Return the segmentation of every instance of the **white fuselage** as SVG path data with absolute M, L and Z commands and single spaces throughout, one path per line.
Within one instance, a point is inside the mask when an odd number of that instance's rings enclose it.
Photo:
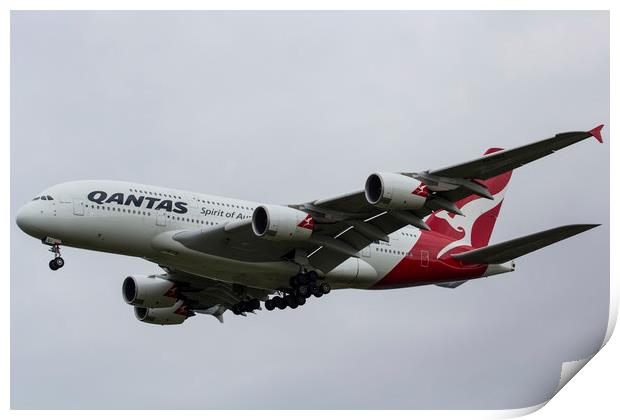
M 289 278 L 300 269 L 296 264 L 286 261 L 257 262 L 226 258 L 190 250 L 172 240 L 171 236 L 180 231 L 203 230 L 231 222 L 251 218 L 253 211 L 260 203 L 120 181 L 75 181 L 52 186 L 19 210 L 16 221 L 22 230 L 39 239 L 52 238 L 67 246 L 144 258 L 163 266 L 218 280 L 265 288 L 286 287 Z M 406 227 L 390 235 L 390 242 L 371 245 L 360 252 L 360 258 L 350 258 L 327 274 L 329 281 L 336 288 L 368 288 L 375 284 L 399 262 L 414 245 L 419 237 L 419 231 L 411 227 Z

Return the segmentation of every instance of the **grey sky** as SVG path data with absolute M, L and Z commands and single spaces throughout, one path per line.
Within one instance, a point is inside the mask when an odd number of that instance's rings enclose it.
M 517 408 L 538 403 L 550 397 L 559 379 L 561 362 L 586 357 L 599 347 L 605 331 L 608 312 L 609 258 L 609 147 L 589 140 L 515 171 L 493 237 L 493 243 L 567 223 L 603 223 L 599 228 L 518 260 L 516 273 L 475 281 L 452 291 L 432 286 L 388 291 L 338 291 L 296 310 L 266 312 L 245 318 L 226 313 L 224 326 L 209 316 L 198 316 L 177 327 L 160 327 L 139 323 L 119 292 L 125 275 L 157 273 L 156 265 L 126 257 L 65 248 L 66 268 L 51 273 L 47 248 L 18 230 L 13 219 L 17 208 L 49 185 L 76 179 L 120 179 L 273 203 L 301 202 L 359 189 L 372 170 L 410 170 L 436 168 L 475 157 L 491 146 L 513 147 L 564 131 L 584 130 L 609 121 L 609 15 L 605 12 L 152 12 L 13 12 L 11 22 L 11 400 L 12 408 Z

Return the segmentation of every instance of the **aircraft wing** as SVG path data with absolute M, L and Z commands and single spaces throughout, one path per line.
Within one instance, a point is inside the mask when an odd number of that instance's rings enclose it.
M 443 210 L 450 211 L 453 204 L 466 197 L 475 194 L 488 198 L 493 198 L 480 185 L 477 181 L 489 179 L 507 172 L 593 136 L 602 143 L 601 131 L 604 125 L 600 125 L 592 130 L 562 133 L 550 138 L 508 150 L 492 149 L 485 156 L 463 163 L 435 170 L 420 172 L 401 172 L 407 176 L 416 175 L 428 185 L 432 192 L 423 208 L 413 211 L 387 212 L 378 210 L 368 203 L 363 190 L 340 196 L 316 201 L 293 207 L 316 214 L 327 220 L 331 217 L 340 220 L 329 226 L 322 226 L 326 234 L 332 233 L 333 237 L 359 251 L 381 237 L 389 234 L 409 224 L 423 228 L 418 222 L 434 212 Z M 327 247 L 322 247 L 311 254 L 310 260 L 315 266 L 328 271 L 334 268 L 346 259 L 344 255 Z
M 580 224 L 562 226 L 504 242 L 465 252 L 451 255 L 453 258 L 471 264 L 501 264 L 530 253 L 598 226 L 597 224 Z
M 154 276 L 173 282 L 178 288 L 178 292 L 190 311 L 212 315 L 217 318 L 220 322 L 223 322 L 223 313 L 244 299 L 253 298 L 264 300 L 268 298 L 270 294 L 276 293 L 274 290 L 254 288 L 232 283 L 228 283 L 205 277 L 195 275 L 171 268 L 165 268 L 166 273 Z
M 387 236 L 409 224 L 422 229 L 428 229 L 423 219 L 434 212 L 446 211 L 458 214 L 460 210 L 453 204 L 470 195 L 478 195 L 490 199 L 494 198 L 480 182 L 512 170 L 566 147 L 591 137 L 601 141 L 601 125 L 589 131 L 560 133 L 553 137 L 509 150 L 491 149 L 485 156 L 463 163 L 439 169 L 420 172 L 404 172 L 400 174 L 421 179 L 430 191 L 423 208 L 410 211 L 384 211 L 368 203 L 363 190 L 329 198 L 288 206 L 310 214 L 316 223 L 309 239 L 302 241 L 268 241 L 253 234 L 250 221 L 233 222 L 226 225 L 195 231 L 184 231 L 174 234 L 173 239 L 188 248 L 214 255 L 246 261 L 276 261 L 284 259 L 296 250 L 305 251 L 311 264 L 326 273 L 351 257 L 356 257 L 358 252 L 374 241 L 388 240 Z
M 570 132 L 557 134 L 553 137 L 509 150 L 502 151 L 463 163 L 431 171 L 430 174 L 435 176 L 455 178 L 478 179 L 487 179 L 509 171 L 541 158 L 583 140 L 593 136 L 600 142 L 602 142 L 601 131 L 604 125 L 600 125 L 595 128 L 587 132 Z

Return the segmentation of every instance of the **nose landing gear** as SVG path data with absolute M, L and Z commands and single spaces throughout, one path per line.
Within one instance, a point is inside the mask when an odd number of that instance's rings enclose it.
M 49 262 L 49 266 L 51 270 L 55 271 L 63 267 L 64 265 L 64 260 L 61 256 L 60 248 L 60 244 L 58 243 L 54 243 L 50 249 L 48 250 L 54 254 L 54 258 Z

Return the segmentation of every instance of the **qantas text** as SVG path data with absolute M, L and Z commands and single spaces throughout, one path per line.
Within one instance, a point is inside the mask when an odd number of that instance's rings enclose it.
M 126 198 L 124 193 L 114 193 L 108 196 L 108 193 L 101 191 L 94 191 L 88 194 L 88 198 L 89 200 L 98 204 L 105 204 L 114 203 L 122 205 L 140 207 L 144 207 L 148 209 L 163 210 L 180 214 L 187 213 L 187 203 L 178 201 L 167 200 L 163 200 L 160 198 L 138 195 L 128 194 Z

